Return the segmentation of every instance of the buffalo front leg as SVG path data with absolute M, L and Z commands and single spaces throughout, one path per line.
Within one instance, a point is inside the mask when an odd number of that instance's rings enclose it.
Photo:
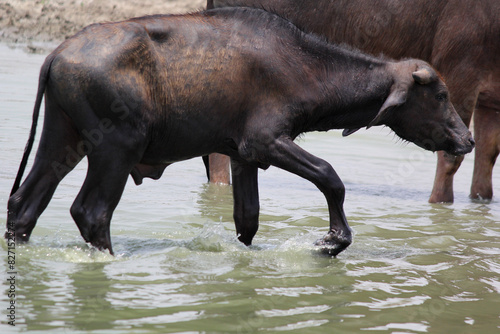
M 334 256 L 341 252 L 352 243 L 352 234 L 347 222 L 343 208 L 343 204 L 345 195 L 345 188 L 341 180 L 331 165 L 327 162 L 309 153 L 301 148 L 290 139 L 290 138 L 277 138 L 272 144 L 268 146 L 268 150 L 264 153 L 268 162 L 273 165 L 302 177 L 312 182 L 325 195 L 328 205 L 330 220 L 330 226 L 328 234 L 321 240 L 317 241 L 317 245 L 321 246 L 323 253 Z
M 470 64 L 468 59 L 464 58 L 462 63 L 457 64 L 456 59 L 456 53 L 450 51 L 449 47 L 435 48 L 436 53 L 432 57 L 432 62 L 445 78 L 452 99 L 451 101 L 457 112 L 460 116 L 466 126 L 469 126 L 474 109 L 477 101 L 478 93 L 478 86 L 480 82 L 480 71 L 477 71 L 477 65 Z M 431 194 L 429 198 L 429 203 L 452 203 L 454 200 L 454 192 L 453 188 L 454 176 L 460 167 L 465 156 L 454 156 L 443 151 L 437 151 L 437 164 L 434 182 Z M 435 43 L 446 45 L 453 42 L 444 33 L 436 37 Z M 442 136 L 435 136 L 432 140 L 437 142 L 441 140 Z M 457 75 L 457 68 L 465 70 Z M 463 79 L 464 77 L 468 78 L 466 83 Z M 446 54 L 439 53 L 444 50 Z M 454 59 L 447 59 L 451 56 Z
M 438 158 L 436 173 L 433 187 L 431 195 L 429 199 L 429 203 L 452 203 L 454 200 L 453 183 L 455 174 L 459 168 L 465 156 L 455 156 L 442 151 L 437 152 Z
M 259 208 L 258 177 L 258 167 L 233 159 L 231 160 L 233 190 L 234 208 L 233 215 L 235 223 L 238 239 L 246 245 L 251 245 L 253 238 L 258 230 Z

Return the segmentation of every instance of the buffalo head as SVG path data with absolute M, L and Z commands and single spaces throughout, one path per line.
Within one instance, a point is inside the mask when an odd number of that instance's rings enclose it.
M 434 151 L 445 151 L 450 154 L 461 155 L 471 152 L 474 146 L 474 141 L 469 130 L 460 117 L 450 101 L 448 89 L 438 73 L 428 64 L 422 61 L 414 60 L 393 63 L 389 65 L 394 76 L 394 81 L 389 95 L 376 116 L 367 127 L 378 125 L 387 125 L 399 136 L 403 139 L 410 141 L 427 150 Z

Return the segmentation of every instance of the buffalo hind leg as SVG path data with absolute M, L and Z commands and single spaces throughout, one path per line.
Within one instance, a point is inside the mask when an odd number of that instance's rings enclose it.
M 490 200 L 493 196 L 492 178 L 493 168 L 500 151 L 500 113 L 493 109 L 485 108 L 479 103 L 474 115 L 474 134 L 477 145 L 475 151 L 474 169 L 470 195 L 471 199 L 481 199 Z
M 258 177 L 258 167 L 233 159 L 231 160 L 233 190 L 234 208 L 233 215 L 236 227 L 236 232 L 240 241 L 247 245 L 251 245 L 253 238 L 258 230 L 259 208 Z
M 327 162 L 311 154 L 304 150 L 287 137 L 282 137 L 277 139 L 270 145 L 266 145 L 266 152 L 259 152 L 267 156 L 267 160 L 270 164 L 295 174 L 308 180 L 315 184 L 321 192 L 325 195 L 328 205 L 330 220 L 330 226 L 328 234 L 321 240 L 316 243 L 323 248 L 323 252 L 329 255 L 335 256 L 349 246 L 352 242 L 352 233 L 348 225 L 343 208 L 343 204 L 345 195 L 345 188 L 341 180 L 331 165 Z
M 87 176 L 83 185 L 77 197 L 70 210 L 71 214 L 79 229 L 84 240 L 101 251 L 108 249 L 111 255 L 114 255 L 111 243 L 110 230 L 110 222 L 114 211 L 120 199 L 126 184 L 128 176 L 135 163 L 128 158 L 123 158 L 126 154 L 118 149 L 104 149 L 97 153 L 89 155 L 89 163 Z
M 59 110 L 50 106 L 50 102 L 46 102 L 46 110 L 45 123 L 34 163 L 26 179 L 15 193 L 10 196 L 8 203 L 7 231 L 5 237 L 8 238 L 10 233 L 14 232 L 16 241 L 23 242 L 28 241 L 39 217 L 48 205 L 59 183 L 82 159 L 82 155 L 77 153 L 77 145 L 79 141 L 79 136 L 66 116 Z
M 63 161 L 52 160 L 44 157 L 38 157 L 35 162 L 27 178 L 20 188 L 9 198 L 8 205 L 8 217 L 7 224 L 8 230 L 15 232 L 16 241 L 23 242 L 28 241 L 39 217 L 45 209 L 50 201 L 58 185 L 64 176 L 72 170 L 73 165 L 63 165 Z M 54 171 L 54 164 L 59 165 L 60 171 Z

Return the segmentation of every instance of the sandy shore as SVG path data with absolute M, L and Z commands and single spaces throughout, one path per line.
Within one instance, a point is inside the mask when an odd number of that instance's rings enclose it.
M 181 13 L 199 10 L 205 8 L 206 0 L 120 0 L 0 0 L 0 41 L 12 44 L 17 44 L 26 48 L 32 52 L 46 52 L 52 49 L 65 39 L 91 23 L 122 20 L 127 18 L 145 15 L 156 14 Z

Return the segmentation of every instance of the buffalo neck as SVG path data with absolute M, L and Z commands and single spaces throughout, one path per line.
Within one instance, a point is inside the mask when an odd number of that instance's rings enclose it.
M 329 45 L 325 54 L 315 62 L 311 64 L 311 73 L 316 73 L 311 78 L 309 94 L 309 99 L 312 95 L 316 103 L 308 103 L 312 107 L 304 111 L 306 121 L 303 132 L 312 131 L 327 131 L 333 129 L 352 128 L 359 128 L 367 126 L 376 115 L 389 94 L 394 81 L 388 61 L 366 55 L 355 50 L 351 50 Z

